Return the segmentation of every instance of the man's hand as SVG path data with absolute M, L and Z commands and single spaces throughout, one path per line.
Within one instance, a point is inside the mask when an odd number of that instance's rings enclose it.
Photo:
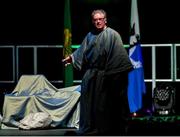
M 70 65 L 72 63 L 72 59 L 71 56 L 70 56 L 66 57 L 66 58 L 62 60 L 62 63 L 66 66 Z

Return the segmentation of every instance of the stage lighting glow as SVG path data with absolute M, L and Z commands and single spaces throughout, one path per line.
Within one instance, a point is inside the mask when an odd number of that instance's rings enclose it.
M 135 118 L 137 115 L 137 113 L 134 112 L 133 115 Z

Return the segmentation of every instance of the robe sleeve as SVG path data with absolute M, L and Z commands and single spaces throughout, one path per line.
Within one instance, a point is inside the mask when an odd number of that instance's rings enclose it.
M 87 44 L 87 36 L 86 36 L 78 49 L 75 50 L 71 56 L 72 56 L 73 61 L 73 65 L 77 70 L 81 70 L 82 68 L 84 54 Z
M 129 59 L 128 53 L 127 52 L 123 45 L 123 44 L 120 34 L 115 31 L 111 29 L 108 29 L 109 33 L 107 34 L 106 41 L 106 46 L 105 46 L 107 54 L 106 72 L 108 74 L 116 73 L 118 72 L 129 71 L 132 67 L 132 65 Z

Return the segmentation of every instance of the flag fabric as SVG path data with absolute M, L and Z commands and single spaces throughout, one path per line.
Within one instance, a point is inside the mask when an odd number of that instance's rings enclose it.
M 63 53 L 63 57 L 65 58 L 70 55 L 71 55 L 72 51 L 71 44 L 72 40 L 71 27 L 71 19 L 70 4 L 70 0 L 65 0 L 64 13 L 64 40 Z M 66 66 L 68 67 L 64 67 L 64 77 L 63 82 L 64 80 L 64 86 L 67 87 L 72 86 L 73 84 L 73 66 L 71 65 Z
M 140 43 L 140 37 L 139 20 L 138 13 L 137 0 L 131 0 L 131 21 L 130 19 L 131 29 L 130 41 L 129 58 L 130 58 L 132 65 L 133 63 L 134 70 L 131 71 L 128 76 L 129 81 L 128 86 L 128 99 L 130 111 L 132 113 L 139 111 L 142 107 L 142 102 L 143 94 L 147 93 L 146 92 L 146 88 L 145 86 L 144 75 L 143 62 L 142 51 Z

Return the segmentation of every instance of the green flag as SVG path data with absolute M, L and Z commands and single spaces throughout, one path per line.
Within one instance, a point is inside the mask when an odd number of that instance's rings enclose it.
M 63 53 L 63 57 L 65 58 L 70 55 L 71 55 L 72 51 L 71 44 L 71 40 L 72 36 L 71 31 L 71 20 L 70 5 L 70 0 L 65 0 L 64 13 L 64 42 Z M 72 86 L 73 84 L 73 66 L 71 65 L 66 66 L 68 67 L 64 67 L 64 86 L 67 87 Z

